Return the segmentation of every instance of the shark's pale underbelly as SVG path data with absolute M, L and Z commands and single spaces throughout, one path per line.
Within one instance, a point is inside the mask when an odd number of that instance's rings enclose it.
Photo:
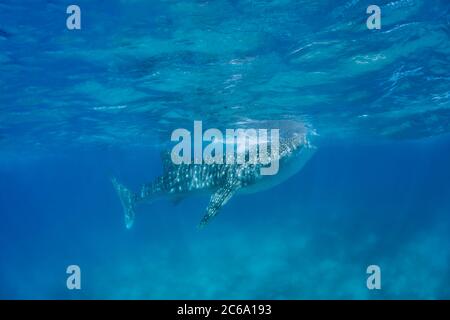
M 238 193 L 244 194 L 248 194 L 253 193 L 264 191 L 272 188 L 282 183 L 300 171 L 312 156 L 315 152 L 315 148 L 308 147 L 301 150 L 295 155 L 295 159 L 289 159 L 289 161 L 284 161 L 280 162 L 280 168 L 279 172 L 275 175 L 269 176 L 262 176 L 260 180 L 255 183 L 240 189 Z

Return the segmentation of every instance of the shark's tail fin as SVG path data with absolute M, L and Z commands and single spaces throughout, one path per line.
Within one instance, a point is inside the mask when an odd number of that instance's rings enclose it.
M 113 185 L 117 192 L 121 201 L 124 211 L 126 229 L 130 229 L 132 226 L 134 221 L 135 215 L 135 210 L 134 210 L 136 199 L 135 195 L 127 188 L 123 185 L 118 182 L 116 178 L 111 179 Z

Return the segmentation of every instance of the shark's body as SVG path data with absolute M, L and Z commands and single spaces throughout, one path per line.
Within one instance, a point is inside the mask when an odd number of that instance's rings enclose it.
M 170 157 L 163 157 L 164 170 L 162 175 L 149 184 L 144 184 L 139 193 L 133 193 L 114 179 L 112 181 L 120 197 L 125 213 L 126 228 L 131 228 L 134 221 L 136 204 L 169 196 L 176 204 L 186 197 L 195 194 L 212 194 L 205 214 L 199 226 L 203 227 L 215 216 L 234 194 L 259 192 L 279 184 L 299 171 L 310 158 L 316 148 L 311 146 L 305 135 L 296 135 L 287 139 L 281 139 L 279 149 L 279 161 L 280 171 L 275 175 L 261 175 L 261 165 L 248 163 L 240 164 L 187 164 L 175 165 L 171 162 Z

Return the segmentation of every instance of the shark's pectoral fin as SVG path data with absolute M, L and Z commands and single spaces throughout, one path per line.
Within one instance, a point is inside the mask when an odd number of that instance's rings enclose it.
M 222 206 L 224 206 L 239 188 L 238 182 L 234 181 L 230 181 L 223 186 L 218 189 L 211 197 L 206 213 L 199 224 L 199 228 L 201 228 L 208 224 L 211 219 L 217 215 Z

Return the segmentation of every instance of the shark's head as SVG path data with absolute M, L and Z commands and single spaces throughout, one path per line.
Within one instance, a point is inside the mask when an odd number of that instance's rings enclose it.
M 253 188 L 255 192 L 266 189 L 281 183 L 297 173 L 301 170 L 315 152 L 316 148 L 312 143 L 312 141 L 316 135 L 315 131 L 309 126 L 302 122 L 284 120 L 284 121 L 269 122 L 269 124 L 265 124 L 268 129 L 278 129 L 279 131 L 278 155 L 276 156 L 277 160 L 275 174 L 269 174 L 261 176 L 264 183 L 260 184 L 257 188 Z M 272 152 L 273 150 L 273 141 L 270 142 Z M 274 166 L 273 161 L 270 166 L 270 168 Z
M 315 131 L 309 126 L 302 122 L 292 121 L 283 121 L 280 125 L 280 168 L 281 174 L 290 176 L 301 170 L 305 164 L 315 152 L 316 148 L 312 143 L 312 141 L 316 135 Z

